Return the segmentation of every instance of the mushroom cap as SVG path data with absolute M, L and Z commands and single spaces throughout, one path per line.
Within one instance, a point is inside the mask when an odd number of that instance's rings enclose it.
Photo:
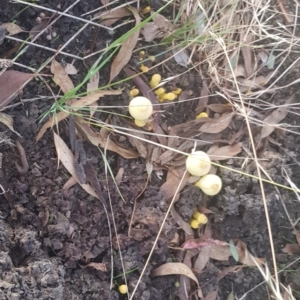
M 220 177 L 216 175 L 212 174 L 208 174 L 204 176 L 200 178 L 201 179 L 197 182 L 196 182 L 195 186 L 199 187 L 206 195 L 213 196 L 219 193 L 222 187 L 222 182 Z
M 195 151 L 188 156 L 186 160 L 186 167 L 190 174 L 197 176 L 201 176 L 206 175 L 209 171 L 211 167 L 211 161 L 209 157 L 205 152 L 201 151 Z
M 196 219 L 192 219 L 190 222 L 190 224 L 191 228 L 195 229 L 199 228 L 199 223 Z
M 135 119 L 140 120 L 146 120 L 150 117 L 153 112 L 153 106 L 150 100 L 145 97 L 141 96 L 139 96 L 134 98 L 130 101 L 129 108 L 129 112 L 131 116 Z
M 205 214 L 201 213 L 197 211 L 197 212 L 194 213 L 192 217 L 199 223 L 199 225 L 205 224 L 209 221 L 208 220 Z

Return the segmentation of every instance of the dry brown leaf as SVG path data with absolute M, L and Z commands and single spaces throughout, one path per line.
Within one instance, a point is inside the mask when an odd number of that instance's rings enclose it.
M 6 125 L 11 131 L 15 133 L 20 137 L 22 136 L 18 133 L 18 132 L 14 130 L 13 125 L 14 122 L 12 117 L 11 116 L 4 113 L 0 112 L 0 122 Z
M 232 254 L 232 252 L 228 243 L 222 241 L 216 240 L 209 238 L 210 239 L 202 240 L 190 239 L 185 242 L 182 247 L 185 249 L 193 249 L 201 247 L 210 247 L 210 253 L 209 251 L 210 258 L 221 261 L 227 261 Z M 243 264 L 249 266 L 255 266 L 264 264 L 264 259 L 255 257 L 250 254 L 246 248 L 246 244 L 239 240 L 237 240 L 235 244 L 235 250 L 238 256 L 238 261 Z
M 148 42 L 152 41 L 157 38 L 163 38 L 170 34 L 171 29 L 173 25 L 170 21 L 163 16 L 159 14 L 156 14 L 153 18 L 153 22 L 149 22 L 144 25 L 141 30 L 141 33 L 144 37 L 146 42 Z
M 223 268 L 221 272 L 219 273 L 218 274 L 217 278 L 218 282 L 220 280 L 228 274 L 233 272 L 237 272 L 236 271 L 241 269 L 243 267 L 239 265 L 234 265 L 236 266 L 232 266 Z
M 239 89 L 241 92 L 245 92 L 254 90 L 259 89 L 263 89 L 264 87 L 275 74 L 276 73 L 272 71 L 265 76 L 261 75 L 256 77 L 252 79 L 244 79 L 238 80 L 239 82 Z
M 286 244 L 286 245 L 282 250 L 283 252 L 288 254 L 291 255 L 299 255 L 300 253 L 300 249 L 299 245 L 295 244 Z
M 99 86 L 100 76 L 99 72 L 96 72 L 90 79 L 88 83 L 87 84 L 87 92 L 90 92 L 95 90 L 98 89 Z
M 77 74 L 77 70 L 73 64 L 67 63 L 64 68 L 64 72 L 65 71 L 67 75 L 73 75 Z
M 74 87 L 74 85 L 72 81 L 68 75 L 65 71 L 61 64 L 54 59 L 53 58 L 51 65 L 51 71 L 53 75 L 54 73 L 53 80 L 57 85 L 59 85 L 64 94 L 73 89 Z
M 211 111 L 222 114 L 224 113 L 231 112 L 232 110 L 232 108 L 226 105 L 222 104 L 211 104 L 207 106 Z
M 236 78 L 241 77 L 245 78 L 246 76 L 246 71 L 244 66 L 242 65 L 238 65 L 236 66 L 238 67 L 234 68 L 233 73 L 229 70 L 228 71 L 228 75 L 227 73 L 228 78 Z
M 29 33 L 29 37 L 32 39 L 38 35 L 48 24 L 48 20 L 45 20 L 43 21 L 39 24 L 38 24 L 31 29 Z
M 96 19 L 101 19 L 100 23 L 105 26 L 111 26 L 111 25 L 119 20 L 124 17 L 133 15 L 132 14 L 131 11 L 124 7 L 121 7 L 114 10 L 115 11 L 100 12 L 95 14 L 94 17 Z
M 139 156 L 136 152 L 131 149 L 127 149 L 120 146 L 108 138 L 104 138 L 92 130 L 89 126 L 82 118 L 76 117 L 76 122 L 77 128 L 93 145 L 101 147 L 114 152 L 117 153 L 123 157 L 127 159 L 130 159 L 139 157 Z
M 176 220 L 177 224 L 183 229 L 186 234 L 192 237 L 193 235 L 193 230 L 192 230 L 190 225 L 182 219 L 182 217 L 177 212 L 174 206 L 174 204 L 171 208 L 171 213 L 172 217 Z
M 84 268 L 91 267 L 95 269 L 103 272 L 107 272 L 107 268 L 105 263 L 98 263 L 92 262 L 82 268 Z
M 204 300 L 214 300 L 216 299 L 218 295 L 218 291 L 212 291 L 210 292 L 206 295 L 207 296 L 202 299 Z
M 12 101 L 14 100 L 16 96 L 20 93 L 24 85 L 26 84 L 36 75 L 12 70 L 9 70 L 4 72 L 4 73 L 0 75 L 0 91 L 1 89 L 0 98 L 0 109 L 5 107 L 6 106 Z
M 79 181 L 74 165 L 74 156 L 72 152 L 68 147 L 65 142 L 61 139 L 59 135 L 57 135 L 54 131 L 54 140 L 57 153 L 59 159 L 68 171 L 76 180 L 79 185 L 89 194 L 95 197 L 95 198 L 99 198 L 98 197 L 96 193 L 92 187 L 88 184 L 81 184 Z
M 66 190 L 70 189 L 73 185 L 77 184 L 77 182 L 75 178 L 74 177 L 70 177 L 67 182 L 66 181 L 62 189 L 65 190 Z
M 226 114 L 224 114 L 217 119 L 212 121 L 214 121 L 214 123 L 206 123 L 201 126 L 199 130 L 200 132 L 209 133 L 218 133 L 222 131 L 228 127 L 234 115 L 234 112 Z
M 141 134 L 143 133 L 138 133 L 136 132 L 133 134 L 139 138 L 128 136 L 129 141 L 134 148 L 136 148 L 139 154 L 142 158 L 147 159 L 148 156 L 147 143 L 139 139 L 140 138 L 141 138 L 145 139 L 145 135 Z
M 183 175 L 184 177 L 178 191 L 180 192 L 184 187 L 186 184 L 188 180 L 189 175 L 186 171 L 185 166 L 184 167 L 180 167 L 172 169 L 169 170 L 167 176 L 166 182 L 160 187 L 160 191 L 164 196 L 165 199 L 169 199 L 173 197 L 174 196 L 177 189 L 182 178 Z
M 197 273 L 201 273 L 201 272 L 205 267 L 208 262 L 209 262 L 210 256 L 210 247 L 201 247 L 199 251 L 199 253 L 193 267 L 193 270 Z
M 9 35 L 14 35 L 25 31 L 19 26 L 13 23 L 3 23 L 2 22 L 1 27 L 3 27 L 8 31 Z
M 140 33 L 140 29 L 137 29 L 123 42 L 118 53 L 114 59 L 111 65 L 110 77 L 109 82 L 111 82 L 120 72 L 123 68 L 129 61 L 132 55 L 132 51 L 133 51 L 136 45 Z M 136 21 L 135 26 L 138 26 L 140 23 L 140 17 L 138 12 L 137 9 L 132 7 L 130 10 L 133 14 L 135 18 Z
M 265 118 L 264 118 L 263 122 L 264 124 L 261 131 L 261 138 L 264 138 L 268 136 L 274 131 L 276 127 L 273 125 L 276 125 L 287 116 L 288 112 L 288 107 L 286 108 L 282 107 L 282 108 L 275 109 L 270 115 Z M 293 94 L 285 103 L 287 106 L 292 103 L 296 100 L 296 94 Z
M 190 268 L 184 264 L 179 262 L 175 262 L 177 263 L 166 263 L 155 269 L 152 274 L 153 277 L 159 276 L 174 275 L 184 275 L 188 277 L 194 281 L 197 284 L 198 288 L 198 295 L 201 299 L 203 297 L 202 294 L 199 283 L 196 277 Z
M 210 148 L 207 152 L 208 155 L 210 156 L 211 160 L 219 161 L 220 160 L 225 160 L 235 156 L 241 152 L 242 150 L 242 143 L 237 143 L 235 144 L 221 147 L 216 149 L 216 148 L 211 151 L 210 152 Z
M 245 46 L 241 47 L 241 51 L 243 56 L 245 68 L 246 76 L 243 77 L 248 77 L 252 76 L 254 67 L 253 58 L 252 48 L 251 45 L 253 44 L 254 40 L 254 35 L 248 32 L 248 29 L 244 29 L 240 34 L 240 36 L 241 42 L 245 44 Z
M 122 91 L 120 90 L 102 90 L 104 91 L 100 91 L 89 94 L 81 99 L 74 102 L 71 105 L 70 113 L 66 112 L 61 112 L 57 113 L 54 117 L 52 117 L 43 125 L 38 134 L 35 141 L 39 141 L 42 137 L 48 128 L 50 128 L 54 125 L 68 117 L 72 111 L 76 111 L 82 109 L 82 108 L 92 104 L 100 98 L 106 95 L 118 95 L 122 93 Z

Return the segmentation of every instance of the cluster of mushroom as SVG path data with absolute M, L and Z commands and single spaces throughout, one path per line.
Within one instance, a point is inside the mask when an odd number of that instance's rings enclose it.
M 190 221 L 190 225 L 193 229 L 197 229 L 202 225 L 206 224 L 208 221 L 208 220 L 205 214 L 201 213 L 197 211 L 193 214 L 193 215 Z
M 199 187 L 206 195 L 213 196 L 219 193 L 222 187 L 222 182 L 219 176 L 212 174 L 208 174 L 210 170 L 211 166 L 211 161 L 209 156 L 205 152 L 201 151 L 196 151 L 191 153 L 188 157 L 186 161 L 186 167 L 189 173 L 192 175 L 201 177 L 200 180 L 195 183 L 195 186 Z

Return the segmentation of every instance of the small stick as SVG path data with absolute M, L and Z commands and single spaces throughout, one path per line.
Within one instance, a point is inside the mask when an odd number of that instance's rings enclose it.
M 26 153 L 24 149 L 19 140 L 15 140 L 17 141 L 15 143 L 19 153 L 22 165 L 22 167 L 15 162 L 16 167 L 18 171 L 20 174 L 24 174 L 28 171 L 29 167 L 28 162 L 26 157 Z

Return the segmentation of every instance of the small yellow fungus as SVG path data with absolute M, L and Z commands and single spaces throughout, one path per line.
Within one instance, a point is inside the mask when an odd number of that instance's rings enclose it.
M 139 90 L 136 88 L 135 88 L 131 90 L 130 91 L 129 93 L 130 97 L 134 97 L 138 95 L 139 94 Z
M 149 56 L 148 59 L 152 62 L 154 62 L 156 58 L 154 57 L 156 56 Z
M 150 84 L 151 88 L 155 88 L 160 83 L 161 79 L 161 75 L 159 74 L 154 74 L 151 79 Z
M 199 224 L 200 225 L 205 224 L 209 221 L 208 220 L 205 214 L 201 213 L 197 211 L 193 214 L 192 218 L 193 217 Z
M 137 120 L 147 120 L 152 114 L 153 110 L 153 106 L 150 100 L 145 97 L 141 96 L 139 96 L 134 98 L 130 101 L 129 108 L 129 112 L 132 117 Z
M 186 162 L 186 167 L 189 173 L 196 176 L 201 176 L 206 175 L 209 171 L 211 167 L 211 162 L 210 158 L 205 152 L 201 151 L 196 151 L 194 152 L 193 152 L 187 157 Z
M 191 228 L 196 229 L 200 228 L 199 227 L 199 224 L 197 220 L 195 219 L 191 219 L 190 224 Z
M 147 122 L 144 120 L 139 120 L 135 119 L 134 122 L 136 126 L 140 127 L 144 127 L 145 126 Z
M 162 88 L 159 88 L 153 92 L 158 96 L 159 96 L 165 93 L 165 89 L 161 87 Z
M 142 64 L 140 67 L 140 70 L 145 73 L 149 71 L 149 68 L 146 66 Z
M 145 51 L 143 50 L 142 49 L 139 53 L 139 56 L 144 56 L 145 55 Z
M 164 93 L 159 95 L 159 99 L 158 97 L 159 102 L 163 102 L 165 100 L 173 101 L 174 100 L 177 98 L 177 95 L 173 94 L 175 93 L 170 92 L 168 93 Z
M 208 117 L 208 114 L 206 112 L 202 112 L 196 116 L 196 119 L 204 118 Z
M 123 284 L 121 285 L 120 285 L 118 289 L 121 294 L 126 294 L 128 290 L 127 285 Z
M 151 7 L 150 6 L 146 6 L 146 7 L 142 9 L 141 13 L 144 14 L 149 13 L 151 11 Z
M 208 174 L 204 176 L 200 178 L 201 179 L 197 182 L 196 182 L 195 186 L 199 187 L 206 195 L 213 196 L 219 193 L 222 187 L 222 182 L 219 176 L 212 174 Z
M 180 88 L 178 88 L 175 90 L 171 92 L 174 93 L 176 95 L 180 95 L 182 91 L 182 89 Z

